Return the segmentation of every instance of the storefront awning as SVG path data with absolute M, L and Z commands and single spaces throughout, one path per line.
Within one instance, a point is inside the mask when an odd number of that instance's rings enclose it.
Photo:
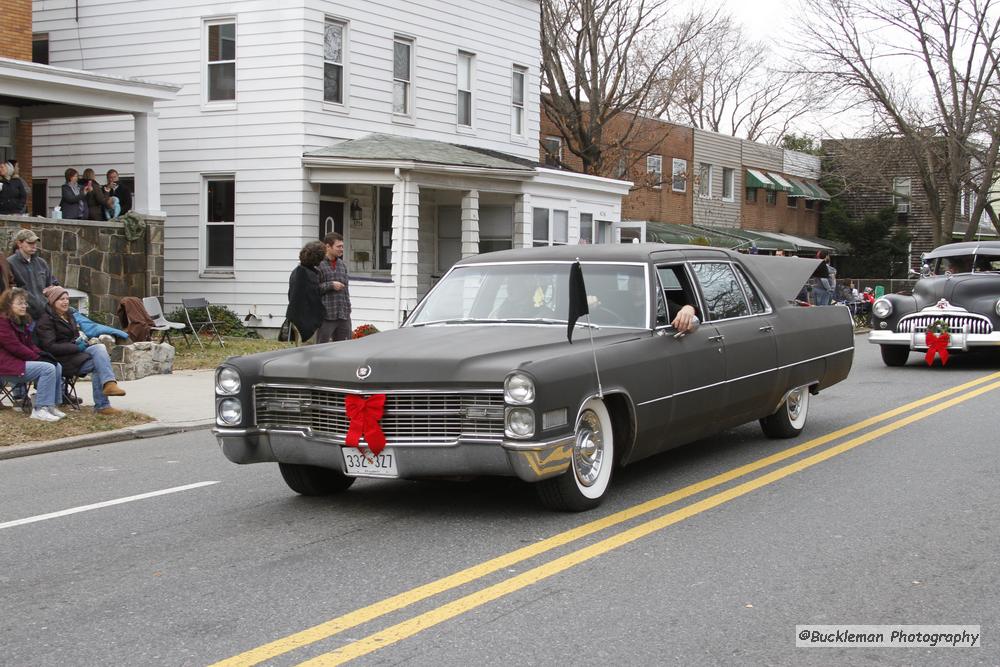
M 777 184 L 769 178 L 761 171 L 753 169 L 746 169 L 746 182 L 745 186 L 748 188 L 762 188 L 772 190 L 779 189 Z
M 819 184 L 806 181 L 804 183 L 814 194 L 809 198 L 821 201 L 830 201 L 831 197 Z
M 781 175 L 773 172 L 767 172 L 767 176 L 777 184 L 779 190 L 783 190 L 790 193 L 793 189 L 792 184 Z
M 793 244 L 796 252 L 817 252 L 823 250 L 833 253 L 839 254 L 838 248 L 831 242 L 824 240 L 814 239 L 782 233 L 762 231 L 758 233 L 774 239 L 783 241 Z
M 796 252 L 796 247 L 793 243 L 764 235 L 756 231 L 739 228 L 719 228 L 706 225 L 695 225 L 696 228 L 727 236 L 731 236 L 740 240 L 741 244 L 735 248 L 744 249 L 756 248 L 762 251 L 769 252 L 779 250 Z
M 794 178 L 789 177 L 788 180 L 792 187 L 787 196 L 791 197 L 815 199 L 816 197 L 815 192 L 804 182 Z

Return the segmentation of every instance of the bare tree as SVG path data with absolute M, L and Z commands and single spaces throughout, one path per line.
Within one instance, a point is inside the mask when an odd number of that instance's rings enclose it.
M 808 70 L 839 94 L 872 111 L 876 133 L 897 138 L 915 161 L 933 218 L 935 245 L 951 239 L 962 195 L 971 189 L 980 214 L 990 202 L 990 191 L 997 176 L 996 159 L 1000 133 L 996 124 L 1000 64 L 996 55 L 1000 44 L 1000 8 L 995 0 L 872 0 L 863 4 L 850 0 L 805 0 L 812 17 L 803 24 L 815 63 Z M 973 215 L 965 238 L 971 238 L 976 233 L 979 217 Z
M 621 170 L 623 159 L 633 164 L 652 148 L 633 145 L 644 118 L 657 118 L 663 114 L 670 102 L 671 91 L 677 86 L 669 80 L 677 73 L 668 63 L 683 56 L 686 44 L 700 33 L 711 18 L 695 13 L 675 23 L 668 20 L 669 0 L 541 0 L 543 107 L 564 139 L 565 148 L 580 158 L 585 174 L 610 175 Z
M 667 83 L 676 86 L 671 102 L 668 114 L 672 120 L 690 124 L 698 128 L 745 138 L 751 141 L 766 141 L 777 143 L 788 132 L 795 121 L 818 107 L 822 98 L 819 92 L 801 72 L 780 68 L 768 63 L 773 60 L 769 48 L 764 42 L 750 40 L 741 25 L 728 15 L 721 15 L 685 45 L 684 56 L 675 61 L 675 74 Z

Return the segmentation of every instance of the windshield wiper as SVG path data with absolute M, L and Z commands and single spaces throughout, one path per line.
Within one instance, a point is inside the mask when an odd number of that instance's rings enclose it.
M 567 324 L 567 320 L 563 319 L 545 318 L 510 318 L 502 321 L 509 323 L 554 324 L 563 325 Z M 576 326 L 588 327 L 597 329 L 601 328 L 597 325 L 577 320 Z
M 454 319 L 439 320 L 415 323 L 409 326 L 416 327 L 443 324 L 466 324 L 473 323 L 477 324 L 482 323 L 502 323 L 507 320 L 495 319 L 473 318 L 452 318 Z

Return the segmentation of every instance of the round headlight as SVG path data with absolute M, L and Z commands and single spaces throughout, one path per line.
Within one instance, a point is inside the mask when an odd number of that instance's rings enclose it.
M 241 387 L 241 382 L 239 374 L 235 369 L 227 367 L 222 367 L 217 371 L 216 378 L 216 391 L 221 394 L 235 394 L 239 392 Z
M 878 318 L 883 319 L 887 317 L 892 313 L 893 309 L 891 302 L 885 299 L 877 299 L 872 306 L 872 313 Z
M 242 419 L 242 409 L 241 400 L 234 398 L 229 398 L 221 401 L 219 404 L 217 413 L 219 422 L 228 425 L 234 425 L 239 423 Z
M 506 417 L 506 434 L 511 437 L 516 437 L 523 438 L 532 436 L 534 433 L 534 414 L 532 410 L 528 408 L 513 408 L 508 410 Z
M 510 404 L 520 405 L 524 405 L 532 403 L 535 397 L 535 389 L 533 379 L 524 373 L 512 373 L 506 378 L 504 386 L 504 397 L 506 402 Z
M 995 305 L 995 311 L 998 316 L 1000 316 L 1000 299 L 998 299 Z

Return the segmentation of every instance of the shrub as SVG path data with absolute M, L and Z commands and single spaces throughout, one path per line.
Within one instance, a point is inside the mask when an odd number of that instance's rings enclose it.
M 380 332 L 374 325 L 370 324 L 363 324 L 354 329 L 352 336 L 353 339 L 361 338 L 362 337 Z
M 210 310 L 211 316 L 217 327 L 220 335 L 242 338 L 255 339 L 260 337 L 255 330 L 245 328 L 243 319 L 235 312 L 223 306 L 211 305 Z M 167 320 L 184 323 L 187 321 L 182 308 L 178 308 L 165 315 Z M 193 321 L 204 319 L 204 315 L 200 309 L 192 309 L 190 313 Z M 185 333 L 191 333 L 190 327 L 185 326 Z

